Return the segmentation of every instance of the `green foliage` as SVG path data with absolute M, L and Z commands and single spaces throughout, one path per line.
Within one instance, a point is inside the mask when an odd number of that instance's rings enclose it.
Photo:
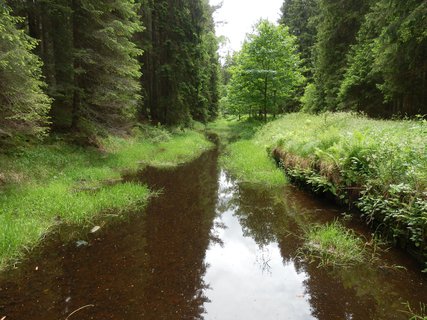
M 191 131 L 172 134 L 162 129 L 153 129 L 148 136 L 142 129 L 132 138 L 108 137 L 103 142 L 103 152 L 93 149 L 75 147 L 60 141 L 24 149 L 8 156 L 0 155 L 1 166 L 0 171 L 0 241 L 0 269 L 12 260 L 21 257 L 24 249 L 34 247 L 58 222 L 83 224 L 92 222 L 94 217 L 107 211 L 119 212 L 144 205 L 150 192 L 147 187 L 134 182 L 125 184 L 121 180 L 121 171 L 134 172 L 148 165 L 171 167 L 193 159 L 212 146 L 202 134 Z
M 17 14 L 27 17 L 24 25 L 30 35 L 39 40 L 39 45 L 35 51 L 44 62 L 43 73 L 48 85 L 47 92 L 54 100 L 51 112 L 53 128 L 70 131 L 72 129 L 86 135 L 100 132 L 127 129 L 135 120 L 136 108 L 140 101 L 140 66 L 137 57 L 142 53 L 133 42 L 133 37 L 141 28 L 134 1 L 115 1 L 79 0 L 73 1 L 61 0 L 39 1 L 16 1 L 10 0 Z
M 425 90 L 426 73 L 425 58 L 427 54 L 427 36 L 425 32 L 427 7 L 426 3 L 417 1 L 393 1 L 377 0 L 367 15 L 358 35 L 358 42 L 353 47 L 350 53 L 348 69 L 340 90 L 340 97 L 343 102 L 343 107 L 361 110 L 373 115 L 382 115 L 389 116 L 398 113 L 412 115 L 426 112 L 426 106 L 427 96 Z
M 369 7 L 370 0 L 356 1 L 358 2 L 343 0 L 336 1 L 328 0 L 319 0 L 319 11 L 315 49 L 314 76 L 318 99 L 309 101 L 316 104 L 305 107 L 309 110 L 313 111 L 328 110 L 333 111 L 337 110 L 338 104 L 338 96 L 339 86 L 343 78 L 347 64 L 347 54 L 351 45 L 355 43 L 357 33 L 364 16 Z
M 322 0 L 317 1 L 317 9 L 309 2 L 301 0 L 285 1 L 282 20 L 289 25 L 305 50 L 304 57 L 311 53 L 314 61 L 312 69 L 314 83 L 306 88 L 302 101 L 305 110 L 310 112 L 346 110 L 361 111 L 371 116 L 382 117 L 389 117 L 397 115 L 405 115 L 412 116 L 426 113 L 427 94 L 425 89 L 426 77 L 425 57 L 427 54 L 426 21 L 427 6 L 425 2 L 414 0 L 404 2 L 396 0 L 366 0 L 357 2 Z M 313 29 L 316 36 L 313 52 L 307 51 L 308 46 L 313 40 Z M 301 19 L 300 15 L 311 17 L 307 20 Z M 294 14 L 298 8 L 300 14 Z M 313 12 L 318 12 L 317 17 Z
M 345 227 L 337 221 L 321 225 L 310 225 L 305 232 L 304 238 L 305 240 L 303 247 L 299 250 L 299 255 L 307 260 L 314 260 L 319 262 L 319 266 L 349 266 L 362 263 L 366 261 L 368 256 L 364 242 L 354 231 Z
M 44 94 L 43 89 L 45 85 L 42 80 L 41 71 L 42 62 L 32 52 L 36 45 L 36 41 L 25 34 L 24 31 L 17 29 L 17 25 L 23 20 L 11 16 L 9 8 L 2 4 L 0 7 L 0 128 L 0 142 L 5 139 L 9 141 L 18 135 L 27 135 L 44 136 L 47 130 L 48 118 L 51 100 Z
M 407 310 L 401 311 L 405 313 L 410 317 L 409 320 L 427 320 L 427 305 L 423 303 L 420 303 L 419 308 L 418 310 L 411 306 L 409 302 L 403 304 L 406 306 Z
M 177 1 L 165 0 L 157 1 L 145 0 L 142 6 L 143 15 L 142 19 L 147 28 L 138 41 L 145 52 L 143 59 L 143 76 L 142 80 L 145 93 L 145 106 L 141 113 L 144 118 L 148 118 L 155 122 L 170 125 L 190 125 L 192 119 L 203 122 L 216 118 L 218 111 L 219 94 L 218 83 L 219 64 L 217 53 L 218 41 L 214 35 L 213 8 L 208 5 L 208 0 L 181 0 Z
M 242 182 L 247 182 L 253 184 L 260 184 L 271 187 L 280 186 L 286 183 L 284 175 L 277 167 L 273 160 L 269 157 L 267 151 L 260 146 L 255 141 L 249 140 L 243 140 L 230 144 L 226 150 L 226 154 L 222 159 L 224 165 L 231 173 L 235 175 L 238 180 Z
M 346 203 L 355 203 L 370 223 L 396 241 L 403 239 L 422 254 L 426 254 L 426 224 L 427 202 L 426 198 L 427 180 L 426 126 L 424 121 L 376 121 L 353 115 L 342 113 L 314 116 L 303 114 L 290 115 L 267 125 L 264 130 L 270 132 L 265 138 L 275 142 L 281 152 L 282 162 L 290 176 L 318 191 L 331 193 Z
M 289 34 L 288 28 L 283 26 L 277 26 L 265 20 L 261 20 L 254 28 L 253 33 L 248 35 L 241 51 L 236 58 L 236 65 L 230 68 L 232 76 L 228 88 L 226 104 L 227 112 L 237 115 L 246 114 L 253 115 L 263 115 L 266 121 L 268 114 L 277 114 L 286 110 L 286 103 L 290 101 L 295 90 L 304 80 L 301 73 L 299 56 L 296 52 L 295 38 Z
M 281 9 L 282 15 L 279 23 L 289 27 L 290 33 L 296 37 L 299 46 L 299 50 L 305 69 L 305 75 L 310 79 L 312 75 L 313 59 L 312 52 L 315 41 L 317 31 L 316 30 L 316 17 L 318 13 L 318 0 L 285 0 Z
M 136 108 L 140 98 L 140 88 L 139 84 L 140 68 L 137 57 L 141 52 L 132 41 L 133 34 L 142 30 L 136 12 L 136 7 L 133 1 L 115 1 L 79 0 L 73 8 L 74 65 L 75 79 L 75 91 L 73 117 L 73 127 L 99 126 L 103 129 L 107 128 L 120 128 L 134 121 L 136 113 Z
M 315 112 L 319 110 L 316 110 L 317 106 L 321 103 L 320 100 L 320 96 L 316 86 L 314 83 L 310 83 L 305 87 L 303 96 L 301 97 L 302 111 L 307 112 Z
M 219 118 L 213 122 L 208 123 L 206 126 L 206 130 L 208 134 L 212 133 L 218 136 L 220 141 L 226 144 L 238 140 L 250 140 L 254 136 L 257 131 L 262 125 L 263 123 L 257 120 L 253 119 L 242 119 L 239 121 L 234 117 L 227 118 Z
M 208 133 L 214 133 L 219 136 L 220 142 L 225 143 L 226 147 L 224 155 L 221 157 L 221 161 L 224 165 L 238 180 L 251 184 L 261 184 L 269 187 L 280 186 L 286 183 L 285 177 L 281 171 L 270 157 L 266 147 L 263 143 L 263 131 L 258 131 L 263 122 L 251 119 L 247 119 L 239 121 L 235 119 L 219 119 L 207 126 Z

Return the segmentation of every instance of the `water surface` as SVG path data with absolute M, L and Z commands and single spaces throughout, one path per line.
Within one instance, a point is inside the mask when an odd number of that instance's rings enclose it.
M 289 319 L 409 319 L 402 303 L 409 302 L 415 307 L 421 302 L 427 303 L 427 285 L 417 266 L 404 254 L 395 250 L 382 254 L 378 262 L 347 269 L 333 269 L 317 268 L 317 263 L 308 263 L 295 256 L 301 244 L 301 228 L 311 223 L 321 223 L 334 220 L 342 210 L 322 202 L 290 186 L 277 191 L 240 185 L 218 166 L 217 151 L 210 151 L 192 163 L 173 170 L 148 169 L 135 178 L 161 192 L 146 209 L 108 223 L 96 234 L 81 234 L 71 241 L 65 242 L 60 232 L 51 235 L 46 244 L 15 269 L 0 274 L 0 319 L 5 316 L 5 320 L 53 320 L 64 319 L 78 309 L 69 319 L 127 319 L 240 319 L 244 320 Z M 356 220 L 347 224 L 365 236 L 369 236 L 368 230 Z M 76 239 L 87 240 L 88 246 L 76 246 Z M 404 266 L 407 270 L 395 269 L 394 265 Z

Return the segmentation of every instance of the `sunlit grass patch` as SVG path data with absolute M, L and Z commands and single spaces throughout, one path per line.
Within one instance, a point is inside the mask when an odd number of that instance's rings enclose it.
M 0 206 L 0 268 L 5 266 L 10 261 L 17 260 L 22 254 L 22 248 L 30 248 L 37 244 L 56 223 L 79 224 L 87 224 L 99 213 L 110 211 L 118 212 L 142 206 L 145 204 L 150 193 L 147 187 L 133 183 L 126 183 L 103 187 L 98 190 L 88 191 L 76 191 L 70 188 L 66 183 L 56 181 L 45 186 L 28 186 L 24 192 L 11 193 L 8 199 Z
M 332 266 L 330 265 L 347 266 L 362 263 L 368 259 L 368 255 L 364 241 L 353 231 L 344 227 L 340 222 L 336 221 L 323 225 L 314 225 L 310 226 L 305 230 L 304 243 L 303 247 L 299 251 L 299 255 L 307 260 L 319 262 L 319 266 Z
M 275 155 L 283 164 L 285 171 L 294 181 L 322 194 L 329 193 L 335 196 L 337 200 L 347 205 L 357 207 L 368 222 L 375 227 L 376 231 L 395 243 L 404 242 L 421 257 L 427 258 L 427 244 L 425 234 L 427 218 L 427 126 L 426 120 L 402 120 L 398 121 L 370 119 L 360 115 L 348 113 L 327 113 L 320 115 L 298 113 L 286 115 L 266 125 L 257 135 L 261 138 L 260 143 L 271 143 L 275 149 Z
M 258 120 L 252 119 L 243 118 L 239 121 L 237 117 L 230 117 L 228 118 L 220 118 L 213 122 L 207 124 L 206 129 L 207 133 L 214 133 L 219 136 L 220 141 L 223 143 L 227 143 L 239 140 L 240 139 L 251 139 L 262 126 L 264 123 Z
M 262 130 L 263 122 L 253 119 L 245 119 L 230 118 L 226 119 L 222 118 L 214 122 L 207 125 L 206 132 L 216 134 L 221 142 L 226 145 L 224 153 L 221 160 L 226 169 L 240 181 L 255 184 L 261 184 L 269 187 L 287 184 L 285 176 L 277 166 L 268 153 L 266 145 L 259 143 L 258 134 L 259 130 Z
M 262 184 L 268 186 L 278 186 L 283 185 L 287 182 L 285 176 L 281 170 L 279 170 L 274 162 L 269 156 L 265 149 L 257 145 L 252 140 L 243 140 L 234 143 L 228 146 L 226 153 L 222 160 L 226 168 L 241 181 L 245 182 Z

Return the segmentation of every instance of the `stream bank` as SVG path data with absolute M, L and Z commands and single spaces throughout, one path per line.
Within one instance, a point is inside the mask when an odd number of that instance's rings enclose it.
M 173 167 L 198 157 L 205 151 L 213 147 L 212 143 L 208 142 L 202 134 L 194 131 L 178 132 L 171 132 L 163 128 L 147 126 L 141 126 L 129 137 L 117 137 L 111 136 L 98 141 L 98 148 L 77 146 L 66 141 L 65 137 L 57 136 L 44 144 L 21 147 L 0 156 L 0 270 L 17 263 L 25 257 L 27 252 L 42 242 L 45 237 L 60 225 L 67 224 L 84 225 L 93 225 L 93 220 L 102 214 L 118 213 L 145 207 L 151 191 L 143 184 L 123 180 L 123 176 L 131 175 L 148 165 L 167 167 Z
M 209 319 L 314 319 L 328 320 L 343 319 L 408 319 L 404 302 L 416 307 L 427 298 L 427 283 L 412 261 L 398 251 L 383 252 L 375 265 L 364 264 L 348 268 L 321 268 L 298 257 L 297 250 L 302 245 L 301 228 L 307 224 L 332 222 L 340 212 L 338 208 L 324 203 L 289 185 L 274 189 L 238 183 L 218 162 L 218 151 L 211 150 L 192 162 L 173 169 L 148 168 L 132 179 L 161 192 L 146 207 L 106 225 L 94 234 L 89 233 L 85 239 L 87 245 L 78 247 L 74 241 L 65 243 L 56 234 L 17 268 L 0 274 L 0 318 L 6 316 L 8 320 L 22 320 L 31 315 L 31 320 L 51 320 L 64 319 L 74 311 L 80 310 L 70 318 L 127 320 L 140 319 L 156 320 Z M 346 225 L 364 236 L 369 237 L 369 230 L 355 221 L 346 221 Z M 394 268 L 396 264 L 406 269 Z
M 283 173 L 275 167 L 271 158 L 281 165 L 290 181 L 322 197 L 339 203 L 345 211 L 357 212 L 372 229 L 391 243 L 408 251 L 423 264 L 427 263 L 427 122 L 423 120 L 386 121 L 369 119 L 360 115 L 348 113 L 326 113 L 322 115 L 313 115 L 302 113 L 287 114 L 266 124 L 251 120 L 221 119 L 211 126 L 212 130 L 217 131 L 224 136 L 241 136 L 240 140 L 227 145 L 223 163 L 238 179 L 249 183 L 275 186 L 286 183 Z M 247 129 L 248 124 L 252 124 L 252 130 Z

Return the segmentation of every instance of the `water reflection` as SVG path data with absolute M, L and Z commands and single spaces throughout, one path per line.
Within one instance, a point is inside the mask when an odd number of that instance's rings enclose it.
M 424 277 L 408 258 L 395 250 L 382 253 L 374 264 L 368 263 L 350 268 L 318 268 L 317 265 L 297 258 L 297 251 L 302 243 L 302 229 L 310 223 L 322 223 L 335 220 L 340 211 L 335 207 L 327 205 L 291 187 L 287 187 L 280 192 L 237 184 L 222 171 L 220 178 L 219 198 L 217 208 L 218 216 L 214 223 L 221 228 L 214 228 L 214 232 L 224 246 L 221 247 L 212 242 L 206 256 L 206 261 L 209 266 L 205 278 L 211 289 L 205 292 L 210 302 L 205 304 L 205 319 L 318 319 L 322 320 L 339 319 L 407 319 L 403 304 L 408 301 L 416 306 L 421 302 L 427 302 L 427 290 Z M 369 238 L 368 230 L 355 221 L 349 221 L 348 225 Z M 404 265 L 408 271 L 389 268 L 394 265 Z
M 77 247 L 74 241 L 64 244 L 59 234 L 53 234 L 44 246 L 16 269 L 0 274 L 0 319 L 6 315 L 6 320 L 53 320 L 64 319 L 73 311 L 88 305 L 70 319 L 158 320 L 217 319 L 223 320 L 312 319 L 326 320 L 343 319 L 407 319 L 402 303 L 409 301 L 413 307 L 427 300 L 427 288 L 424 278 L 405 256 L 394 250 L 382 254 L 374 265 L 367 264 L 348 269 L 323 269 L 296 258 L 296 252 L 302 243 L 301 230 L 310 223 L 331 221 L 337 217 L 339 210 L 289 186 L 277 191 L 240 185 L 217 168 L 217 151 L 211 151 L 192 163 L 173 170 L 160 170 L 150 169 L 136 179 L 149 184 L 154 189 L 162 190 L 162 195 L 154 199 L 144 211 L 106 225 L 96 235 L 86 235 L 89 246 Z M 363 234 L 367 230 L 359 223 L 348 222 Z M 407 271 L 392 269 L 392 264 L 405 266 Z
M 220 178 L 218 214 L 215 224 L 214 233 L 222 240 L 223 246 L 212 244 L 206 254 L 206 262 L 209 266 L 205 278 L 211 289 L 204 291 L 210 302 L 205 304 L 205 319 L 312 319 L 308 297 L 305 293 L 304 282 L 308 275 L 304 272 L 298 272 L 292 263 L 284 263 L 272 228 L 278 226 L 274 222 L 275 211 L 270 207 L 271 201 L 262 194 L 257 197 L 253 194 L 245 193 L 239 195 L 237 186 L 222 172 Z
M 206 298 L 203 293 L 206 286 L 203 279 L 206 269 L 204 261 L 205 253 L 211 240 L 210 233 L 216 213 L 218 182 L 217 153 L 213 150 L 191 164 L 172 170 L 160 170 L 150 169 L 137 179 L 149 184 L 154 189 L 162 189 L 162 195 L 153 199 L 145 211 L 131 215 L 128 219 L 112 223 L 96 236 L 88 236 L 89 246 L 77 248 L 74 241 L 65 245 L 53 238 L 40 254 L 34 256 L 17 269 L 0 275 L 0 320 L 5 315 L 7 320 L 51 320 L 65 319 L 67 315 L 83 306 L 88 306 L 77 313 L 73 319 L 127 320 L 132 319 L 201 319 Z

